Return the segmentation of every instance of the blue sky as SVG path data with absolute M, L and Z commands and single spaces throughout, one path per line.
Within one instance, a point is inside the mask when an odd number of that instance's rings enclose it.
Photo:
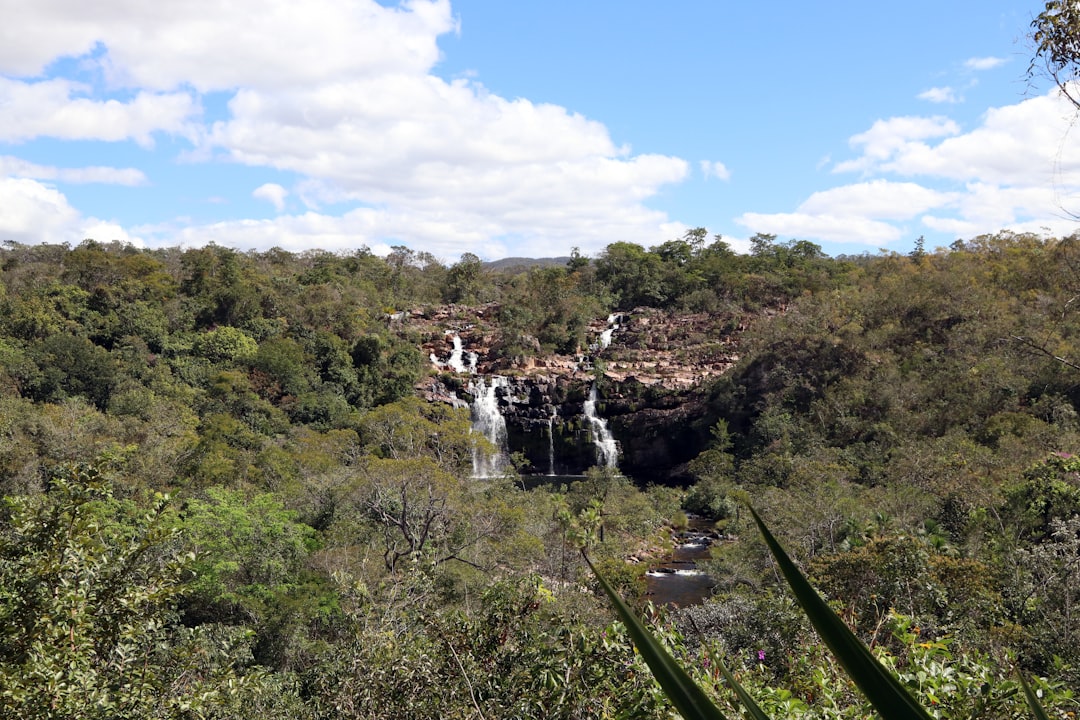
M 653 246 L 702 225 L 740 249 L 756 231 L 817 242 L 830 254 L 909 250 L 919 235 L 932 247 L 1002 229 L 1055 234 L 1074 233 L 1080 206 L 1080 135 L 1070 130 L 1075 115 L 1047 81 L 1027 82 L 1029 23 L 1042 5 L 1024 0 L 778 3 L 524 0 L 413 0 L 401 3 L 352 0 L 123 1 L 0 0 L 6 21 L 0 29 L 0 239 L 29 243 L 119 239 L 147 247 L 215 243 L 240 248 L 348 250 L 365 245 L 380 253 L 399 243 L 451 262 L 467 251 L 488 259 L 517 255 L 596 254 L 614 240 Z

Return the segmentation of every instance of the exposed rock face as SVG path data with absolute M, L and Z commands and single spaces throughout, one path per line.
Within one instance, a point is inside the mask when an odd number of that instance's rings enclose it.
M 590 325 L 590 345 L 575 356 L 540 353 L 524 360 L 499 357 L 495 305 L 476 308 L 449 306 L 411 314 L 401 322 L 422 338 L 423 353 L 432 358 L 435 375 L 416 388 L 428 400 L 458 403 L 474 401 L 468 390 L 473 374 L 506 376 L 507 382 L 497 390 L 498 405 L 506 421 L 509 451 L 520 454 L 529 463 L 523 471 L 541 474 L 579 474 L 598 462 L 595 443 L 584 415 L 584 404 L 594 383 L 598 389 L 597 415 L 605 419 L 620 448 L 619 470 L 637 479 L 662 481 L 682 478 L 686 463 L 702 449 L 710 436 L 703 420 L 705 404 L 699 390 L 704 382 L 726 371 L 734 363 L 741 318 L 704 315 L 670 315 L 646 308 L 599 319 Z M 460 353 L 450 365 L 455 346 L 464 352 L 464 372 L 460 368 Z

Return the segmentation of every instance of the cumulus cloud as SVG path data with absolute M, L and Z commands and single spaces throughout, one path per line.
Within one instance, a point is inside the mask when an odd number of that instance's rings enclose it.
M 731 175 L 730 171 L 722 162 L 702 160 L 700 164 L 703 176 L 707 179 L 711 177 L 726 181 L 730 179 Z
M 1008 59 L 996 57 L 977 57 L 968 59 L 964 63 L 965 69 L 976 71 L 983 71 L 993 69 L 1006 63 Z
M 93 238 L 105 241 L 116 240 L 138 244 L 138 239 L 132 237 L 116 224 L 93 218 L 84 217 L 70 205 L 66 197 L 56 189 L 28 178 L 0 178 L 0 233 L 0 240 L 9 240 L 29 244 L 42 242 L 53 243 L 76 243 L 86 238 Z
M 50 180 L 78 184 L 96 183 L 129 186 L 136 186 L 146 184 L 147 178 L 143 172 L 135 168 L 119 168 L 104 166 L 95 166 L 71 168 L 61 168 L 36 164 L 13 156 L 0 156 L 0 176 L 28 178 L 39 180 Z
M 257 188 L 252 192 L 252 196 L 257 199 L 265 200 L 273 204 L 277 211 L 280 212 L 284 209 L 284 203 L 285 199 L 289 193 L 283 186 L 275 183 L 265 183 Z
M 907 148 L 923 145 L 925 140 L 959 134 L 960 126 L 952 119 L 942 116 L 926 117 L 908 116 L 876 121 L 869 130 L 851 137 L 849 142 L 851 146 L 862 150 L 862 156 L 856 159 L 839 163 L 834 167 L 834 172 L 868 171 L 885 162 Z
M 812 238 L 835 242 L 865 244 L 878 247 L 901 238 L 901 230 L 891 224 L 855 215 L 836 215 L 796 212 L 767 214 L 755 213 L 746 213 L 736 218 L 736 222 L 754 232 L 769 233 L 787 237 Z
M 468 223 L 470 232 L 445 235 L 463 238 L 452 254 L 468 251 L 475 227 L 489 227 L 490 237 L 511 236 L 525 243 L 529 237 L 547 237 L 549 243 L 580 233 L 583 252 L 612 241 L 620 217 L 647 218 L 652 241 L 666 218 L 639 205 L 666 184 L 684 180 L 689 166 L 683 159 L 657 155 L 632 155 L 612 141 L 604 126 L 558 106 L 496 96 L 467 80 L 446 81 L 427 75 L 378 77 L 311 89 L 272 93 L 240 90 L 230 103 L 230 119 L 213 124 L 205 142 L 240 163 L 294 172 L 306 178 L 301 197 L 315 210 L 321 202 L 350 202 L 389 208 L 392 214 L 410 216 L 417 225 L 443 226 L 452 217 Z M 593 238 L 593 229 L 607 225 L 611 233 Z
M 965 237 L 1007 229 L 1023 232 L 1070 234 L 1076 230 L 1072 214 L 1080 211 L 1080 141 L 1071 133 L 1075 110 L 1056 88 L 1045 95 L 986 111 L 977 127 L 964 131 L 953 121 L 943 117 L 906 117 L 878 121 L 867 131 L 851 138 L 850 144 L 862 154 L 834 165 L 834 173 L 853 172 L 879 177 L 814 193 L 792 213 L 747 213 L 737 220 L 752 230 L 835 241 L 879 244 L 900 238 L 916 222 L 928 230 Z
M 272 168 L 294 174 L 293 191 L 312 213 L 263 221 L 233 221 L 197 228 L 197 232 L 224 244 L 255 242 L 260 236 L 272 244 L 317 242 L 332 246 L 361 237 L 373 245 L 386 238 L 438 244 L 454 257 L 467 249 L 535 246 L 549 251 L 554 243 L 579 246 L 586 253 L 616 239 L 639 238 L 653 244 L 671 224 L 666 215 L 643 206 L 664 185 L 685 180 L 690 170 L 685 159 L 660 155 L 636 155 L 613 141 L 604 125 L 558 106 L 499 97 L 471 78 L 445 81 L 432 73 L 439 59 L 438 37 L 458 29 L 448 0 L 407 0 L 393 7 L 371 0 L 252 0 L 90 4 L 68 0 L 40 0 L 11 10 L 19 20 L 0 29 L 0 100 L 19 111 L 0 115 L 0 141 L 19 142 L 40 137 L 118 141 L 132 139 L 148 148 L 160 132 L 183 138 L 191 145 L 181 159 L 192 162 L 233 162 L 256 168 Z M 272 182 L 255 190 L 254 195 L 283 212 L 287 191 Z M 39 78 L 60 58 L 74 59 L 82 70 L 67 77 Z M 148 237 L 165 241 L 169 231 L 180 241 L 191 236 L 180 224 L 162 223 L 148 229 Z M 202 105 L 211 91 L 228 98 L 224 112 L 206 118 Z M 344 203 L 356 209 L 334 217 L 319 211 L 327 203 Z M 706 171 L 723 178 L 728 172 L 721 163 L 711 163 Z
M 6 109 L 0 116 L 0 141 L 17 143 L 41 137 L 48 137 L 66 140 L 91 140 L 118 141 L 131 139 L 145 147 L 153 146 L 153 133 L 160 131 L 182 134 L 191 134 L 190 119 L 200 111 L 193 96 L 183 92 L 160 94 L 140 91 L 129 101 L 91 99 L 83 96 L 89 91 L 85 85 L 62 79 L 27 82 L 0 77 L 0 106 Z
M 736 219 L 738 223 L 756 232 L 767 232 L 785 236 L 878 246 L 900 239 L 904 230 L 888 221 L 907 221 L 931 209 L 941 207 L 956 201 L 955 195 L 936 191 L 911 182 L 895 182 L 879 179 L 873 181 L 837 187 L 813 194 L 792 213 L 746 213 Z
M 960 102 L 961 99 L 954 88 L 946 86 L 944 87 L 933 87 L 921 93 L 917 96 L 920 99 L 939 104 L 944 103 L 952 104 Z
M 907 220 L 933 208 L 940 207 L 956 200 L 955 194 L 941 192 L 910 182 L 894 182 L 882 179 L 838 187 L 812 194 L 799 208 L 800 212 L 818 215 L 853 215 L 876 219 Z
M 1056 88 L 1045 95 L 986 111 L 980 126 L 962 134 L 956 122 L 943 118 L 905 117 L 879 121 L 868 132 L 851 137 L 851 146 L 862 150 L 861 157 L 838 163 L 833 172 L 866 171 L 913 176 L 923 175 L 964 181 L 977 180 L 1000 183 L 1037 185 L 1056 182 L 1068 185 L 1080 184 L 1080 144 L 1069 140 L 1075 110 Z M 936 146 L 925 141 L 935 138 L 943 138 Z
M 424 73 L 438 60 L 437 37 L 456 28 L 448 0 L 408 0 L 400 7 L 386 7 L 373 0 L 310 0 L 301 4 L 288 0 L 241 0 L 225 3 L 209 0 L 144 3 L 118 2 L 88 3 L 77 0 L 38 0 L 30 4 L 6 0 L 7 16 L 19 18 L 0 27 L 0 73 L 23 77 L 40 75 L 57 57 L 84 57 L 100 66 L 114 86 L 167 90 L 190 85 L 202 92 L 243 87 L 272 88 L 305 86 L 365 75 L 383 75 L 395 72 Z

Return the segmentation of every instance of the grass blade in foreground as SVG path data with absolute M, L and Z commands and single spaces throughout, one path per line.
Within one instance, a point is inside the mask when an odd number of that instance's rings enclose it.
M 884 720 L 932 720 L 930 716 L 901 683 L 876 659 L 865 645 L 849 629 L 818 594 L 788 556 L 753 508 L 749 507 L 750 511 L 769 549 L 802 608 L 818 633 L 848 674 Z
M 749 717 L 753 720 L 770 720 L 753 699 L 737 681 L 723 661 L 713 655 L 710 649 L 709 655 L 713 662 L 717 664 L 729 685 L 745 708 Z
M 1022 687 L 1029 706 L 1037 720 L 1049 720 L 1048 715 L 1040 704 L 1034 691 L 1021 672 L 1019 675 Z
M 722 713 L 655 638 L 585 556 L 585 560 L 605 591 L 627 629 L 635 645 L 668 698 L 685 720 L 727 720 Z

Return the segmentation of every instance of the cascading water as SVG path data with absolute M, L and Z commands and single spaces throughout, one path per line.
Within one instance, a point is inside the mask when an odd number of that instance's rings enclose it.
M 596 449 L 598 463 L 604 467 L 613 468 L 617 467 L 618 451 L 616 442 L 607 425 L 606 421 L 598 416 L 596 410 L 598 396 L 595 382 L 591 387 L 588 399 L 584 404 L 584 414 L 589 424 Z
M 454 334 L 452 338 L 453 346 L 453 350 L 447 363 L 455 372 L 461 373 L 465 372 L 465 367 L 462 360 L 463 354 L 463 346 L 462 341 L 459 335 Z
M 507 431 L 506 422 L 499 409 L 497 391 L 508 386 L 507 378 L 496 376 L 490 379 L 490 387 L 481 377 L 469 387 L 475 399 L 471 405 L 472 429 L 487 438 L 496 448 L 495 454 L 489 454 L 480 448 L 473 447 L 473 476 L 477 478 L 487 478 L 501 475 L 506 466 Z
M 462 341 L 459 335 L 448 330 L 444 335 L 452 335 L 453 348 L 449 357 L 445 362 L 440 361 L 437 356 L 432 352 L 429 356 L 431 363 L 440 369 L 447 367 L 458 373 L 464 373 L 475 374 L 478 356 L 473 352 L 468 352 L 468 366 L 463 359 L 465 355 Z
M 549 467 L 548 476 L 555 476 L 555 461 L 554 438 L 554 422 L 558 415 L 557 407 L 552 406 L 552 412 L 548 419 L 549 450 L 548 454 Z
M 601 332 L 598 343 L 598 349 L 603 350 L 610 346 L 615 331 L 619 330 L 623 321 L 623 317 L 622 313 L 616 313 L 608 316 L 607 320 L 608 328 Z

